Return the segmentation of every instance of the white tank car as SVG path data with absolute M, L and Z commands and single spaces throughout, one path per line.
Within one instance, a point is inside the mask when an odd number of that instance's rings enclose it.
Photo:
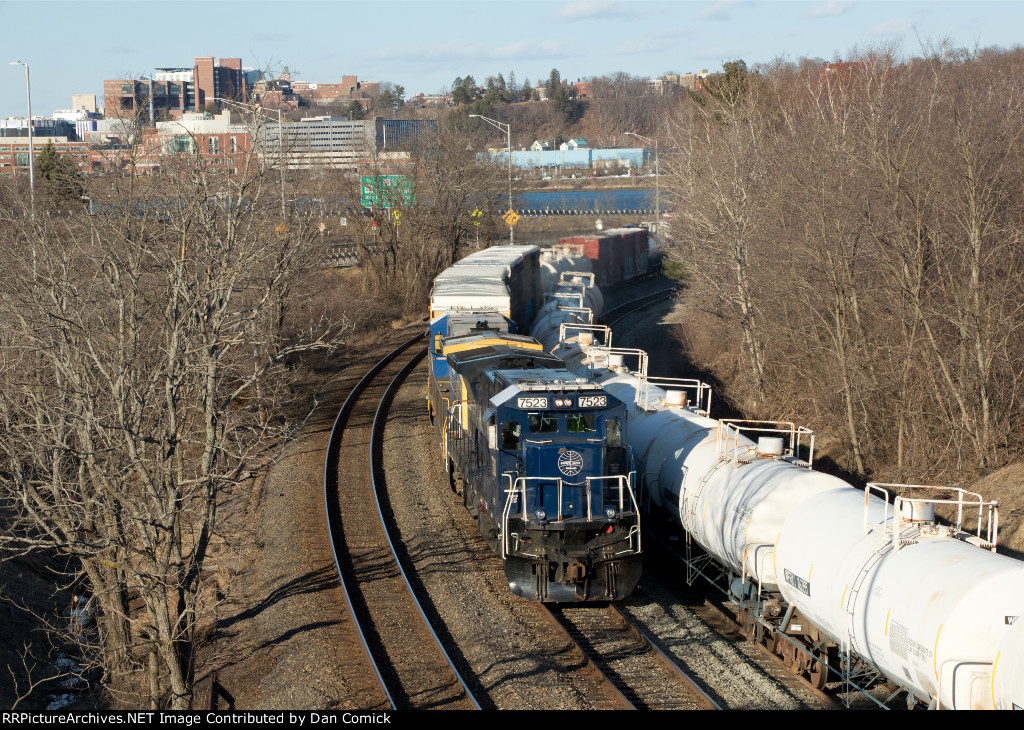
M 718 421 L 707 417 L 711 392 L 698 382 L 647 378 L 645 353 L 587 344 L 611 341 L 610 333 L 596 333 L 585 327 L 566 327 L 567 340 L 554 351 L 578 372 L 590 374 L 614 396 L 629 404 L 629 440 L 642 465 L 643 481 L 653 509 L 663 510 L 735 579 L 731 587 L 739 602 L 761 618 L 773 636 L 780 628 L 812 649 L 831 639 L 840 657 L 852 655 L 922 701 L 946 708 L 1024 708 L 1024 701 L 1024 566 L 1024 562 L 995 554 L 995 506 L 959 489 L 952 500 L 936 500 L 935 488 L 877 484 L 862 492 L 837 478 L 813 471 L 813 434 L 794 425 L 775 422 Z M 954 514 L 954 527 L 943 527 L 933 519 L 936 503 Z M 969 533 L 959 528 L 956 512 L 978 528 Z M 638 361 L 634 370 L 623 367 L 624 358 Z
M 551 350 L 558 345 L 562 325 L 592 325 L 594 317 L 600 315 L 603 310 L 603 297 L 599 288 L 595 286 L 593 273 L 580 271 L 562 271 L 553 289 L 546 291 L 543 303 L 531 328 L 531 335 L 543 344 L 546 350 Z
M 541 284 L 545 292 L 553 291 L 559 283 L 561 274 L 568 271 L 591 272 L 592 268 L 591 261 L 582 253 L 583 246 L 578 244 L 560 244 L 542 249 L 540 259 Z

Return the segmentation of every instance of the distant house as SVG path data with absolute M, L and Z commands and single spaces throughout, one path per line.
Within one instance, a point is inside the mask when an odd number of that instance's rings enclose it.
M 530 150 L 539 152 L 540 151 L 550 150 L 551 147 L 550 142 L 537 140 L 531 145 Z
M 575 138 L 567 141 L 560 145 L 559 149 L 563 151 L 571 150 L 575 150 L 588 147 L 587 142 L 583 139 L 579 138 Z

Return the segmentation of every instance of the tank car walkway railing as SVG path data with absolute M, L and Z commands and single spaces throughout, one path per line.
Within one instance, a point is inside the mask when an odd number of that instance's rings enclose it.
M 717 455 L 720 460 L 732 461 L 733 465 L 737 467 L 757 458 L 776 458 L 791 459 L 798 465 L 811 469 L 813 464 L 814 448 L 814 432 L 802 426 L 798 426 L 791 422 L 780 421 L 738 419 L 720 419 L 717 434 Z M 801 448 L 805 448 L 807 452 L 807 460 L 800 459 Z M 750 434 L 757 435 L 758 441 L 754 441 Z M 804 442 L 805 437 L 809 437 L 809 442 Z M 788 439 L 788 445 L 784 442 Z
M 964 541 L 995 553 L 998 536 L 998 501 L 985 501 L 980 494 L 955 487 L 883 483 L 867 483 L 865 491 L 864 534 L 871 532 L 873 524 L 881 525 L 887 539 L 897 551 L 906 544 L 901 535 L 906 528 L 935 522 L 935 505 L 956 505 L 956 517 L 951 537 L 966 535 Z M 874 491 L 884 500 L 883 517 L 880 523 L 869 522 L 870 495 Z M 891 519 L 889 509 L 890 491 L 908 492 L 912 490 L 914 494 L 954 492 L 956 498 L 948 499 L 933 497 L 909 497 L 904 494 L 893 495 Z M 973 518 L 975 526 L 973 534 L 963 530 L 965 509 L 978 511 Z

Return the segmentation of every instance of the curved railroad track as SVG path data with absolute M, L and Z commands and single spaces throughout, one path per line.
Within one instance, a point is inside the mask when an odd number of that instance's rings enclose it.
M 665 654 L 621 611 L 614 604 L 572 605 L 545 605 L 545 608 L 552 620 L 585 658 L 594 672 L 613 687 L 614 706 L 601 709 L 722 709 L 681 667 Z
M 655 304 L 670 298 L 680 291 L 682 287 L 677 285 L 648 295 L 642 296 L 605 311 L 599 319 L 604 324 L 610 327 L 614 325 L 624 318 L 637 312 L 642 311 Z
M 403 379 L 422 359 L 426 351 L 415 346 L 424 339 L 422 333 L 402 344 L 371 368 L 350 392 L 336 418 L 329 441 L 324 471 L 324 494 L 328 526 L 335 563 L 350 614 L 358 629 L 363 649 L 390 704 L 395 709 L 479 709 L 479 705 L 447 653 L 414 594 L 395 551 L 379 498 L 384 489 L 381 461 L 381 438 L 390 400 Z

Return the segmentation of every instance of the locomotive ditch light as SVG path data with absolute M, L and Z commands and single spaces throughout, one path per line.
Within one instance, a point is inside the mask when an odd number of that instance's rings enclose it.
M 547 516 L 546 511 L 542 509 L 538 509 L 535 514 L 538 523 L 543 524 L 547 524 Z
M 617 513 L 616 509 L 612 507 L 608 507 L 605 511 L 605 514 L 608 521 L 613 521 L 615 518 Z

